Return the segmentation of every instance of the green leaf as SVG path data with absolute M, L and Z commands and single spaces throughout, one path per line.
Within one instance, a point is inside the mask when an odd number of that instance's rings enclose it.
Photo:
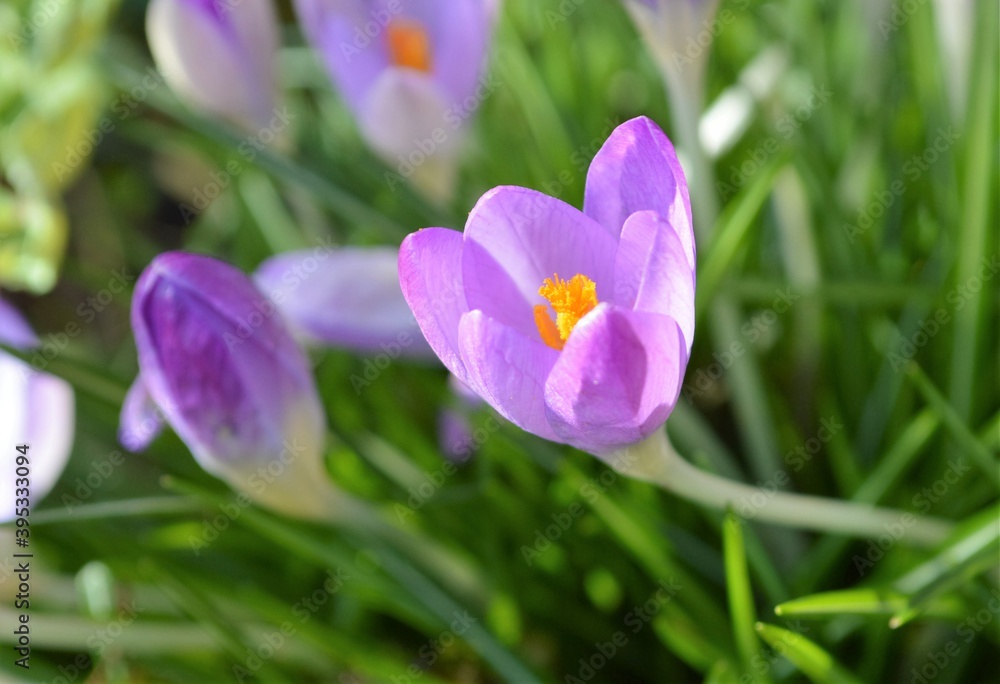
M 756 614 L 748 570 L 742 528 L 746 522 L 730 511 L 726 515 L 723 525 L 723 540 L 725 571 L 729 604 L 734 637 L 741 660 L 744 672 L 753 672 L 751 660 L 760 650 L 760 642 L 754 629 Z M 764 675 L 757 677 L 758 681 L 768 681 Z
M 770 624 L 758 623 L 755 628 L 761 638 L 777 652 L 782 655 L 817 684 L 860 684 L 860 680 L 855 677 L 822 648 L 802 635 Z
M 983 472 L 996 487 L 1000 488 L 1000 463 L 974 435 L 957 412 L 935 386 L 915 361 L 910 361 L 906 366 L 906 372 L 931 406 L 938 414 L 955 439 L 966 453 Z
M 915 568 L 894 583 L 895 587 L 909 595 L 904 606 L 897 610 L 890 621 L 890 627 L 899 627 L 928 610 L 948 592 L 967 585 L 972 578 L 989 568 L 997 566 L 1000 555 L 1000 505 L 990 507 L 963 523 L 935 556 Z
M 754 220 L 770 195 L 779 171 L 787 161 L 787 154 L 783 154 L 763 169 L 753 183 L 742 189 L 718 219 L 713 232 L 714 238 L 704 252 L 706 256 L 699 270 L 696 297 L 696 312 L 703 313 L 714 298 L 719 287 L 732 268 L 733 263 L 755 224 Z

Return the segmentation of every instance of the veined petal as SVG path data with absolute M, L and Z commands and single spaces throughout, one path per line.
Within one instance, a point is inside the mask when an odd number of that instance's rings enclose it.
M 459 328 L 462 356 L 469 373 L 468 384 L 474 389 L 496 410 L 507 419 L 523 429 L 548 439 L 558 439 L 545 418 L 544 390 L 546 379 L 560 353 L 540 342 L 526 336 L 479 311 L 471 311 L 462 317 Z
M 695 267 L 695 246 L 691 211 L 687 183 L 673 146 L 660 129 L 647 117 L 638 117 L 618 126 L 593 159 L 588 172 L 585 191 L 584 212 L 603 226 L 617 239 L 628 217 L 637 211 L 652 210 L 658 212 L 677 232 L 691 268 Z
M 286 430 L 294 417 L 299 430 L 294 436 L 318 452 L 325 438 L 325 424 L 308 362 L 285 328 L 273 305 L 256 290 L 248 278 L 232 266 L 208 257 L 182 253 L 167 253 L 157 258 L 138 280 L 132 315 L 142 377 L 150 395 L 205 469 L 214 473 L 231 472 L 234 467 L 256 467 L 280 454 L 289 435 Z
M 293 515 L 315 519 L 329 514 L 336 494 L 322 466 L 325 420 L 308 361 L 292 338 L 272 302 L 263 297 L 245 274 L 217 259 L 174 251 L 157 257 L 139 278 L 131 308 L 143 386 L 204 469 L 228 481 L 234 488 L 269 507 Z M 142 402 L 141 389 L 136 389 L 132 400 Z
M 679 324 L 686 341 L 686 349 L 689 354 L 694 335 L 695 315 L 694 305 L 695 276 L 687 260 L 683 245 L 674 228 L 655 211 L 642 211 L 632 215 L 625 221 L 615 260 L 615 285 L 616 303 L 622 307 L 663 314 L 671 317 Z
M 611 298 L 613 285 L 613 261 L 617 242 L 607 231 L 573 207 L 559 200 L 529 189 L 504 185 L 486 193 L 470 214 L 466 227 L 462 266 L 466 295 L 470 309 L 477 309 L 533 339 L 540 339 L 534 317 L 534 305 L 547 304 L 538 291 L 545 279 L 558 274 L 566 280 L 580 273 L 597 284 L 597 299 Z
M 545 385 L 545 404 L 548 421 L 559 439 L 596 455 L 604 455 L 622 446 L 640 441 L 665 422 L 676 402 L 687 361 L 684 339 L 676 321 L 660 314 L 631 311 L 603 303 L 580 321 L 567 342 Z
M 399 253 L 399 283 L 406 301 L 413 313 L 420 329 L 430 346 L 448 369 L 465 383 L 468 373 L 459 353 L 459 320 L 469 310 L 464 289 L 461 270 L 462 252 L 462 233 L 444 228 L 426 228 L 410 235 L 403 241 Z
M 336 249 L 310 249 L 281 254 L 264 261 L 253 276 L 257 286 L 278 308 L 286 321 L 296 334 L 306 341 L 367 351 L 380 349 L 380 345 L 398 345 L 401 353 L 408 356 L 427 357 L 431 352 L 401 292 L 398 269 L 398 251 L 390 247 L 362 248 L 345 247 Z

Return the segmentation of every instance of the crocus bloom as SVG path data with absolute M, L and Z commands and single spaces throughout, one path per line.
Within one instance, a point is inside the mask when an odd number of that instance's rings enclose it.
M 321 247 L 277 255 L 263 262 L 253 276 L 257 286 L 278 308 L 292 330 L 303 342 L 348 348 L 364 352 L 385 352 L 394 356 L 433 356 L 400 290 L 397 264 L 399 251 L 390 247 L 348 247 L 336 248 Z
M 140 448 L 156 434 L 154 409 L 160 412 L 190 449 L 201 466 L 264 505 L 296 516 L 321 517 L 328 509 L 332 489 L 322 464 L 326 423 L 307 359 L 283 324 L 272 303 L 258 291 L 248 277 L 235 268 L 213 258 L 179 252 L 159 255 L 138 279 L 132 306 L 132 322 L 138 351 L 140 374 L 123 407 L 120 439 L 128 448 Z
M 497 3 L 491 0 L 296 0 L 297 14 L 306 37 L 320 55 L 347 106 L 354 112 L 362 132 L 372 147 L 407 178 L 427 162 L 438 163 L 455 156 L 464 123 L 494 86 L 483 77 L 486 51 Z
M 649 118 L 640 117 L 618 126 L 595 157 L 588 172 L 583 212 L 546 195 L 522 187 L 498 187 L 484 195 L 469 216 L 464 233 L 441 228 L 424 229 L 405 238 L 400 251 L 400 276 L 403 292 L 426 338 L 448 369 L 506 418 L 529 432 L 601 455 L 643 439 L 661 426 L 676 405 L 694 334 L 695 249 L 687 184 L 671 143 Z
M 274 59 L 279 43 L 278 25 L 270 0 L 152 0 L 148 7 L 146 29 L 150 48 L 158 67 L 173 90 L 194 108 L 228 119 L 251 133 L 268 127 L 274 115 L 275 103 Z
M 34 508 L 52 488 L 63 471 L 71 452 L 75 422 L 74 398 L 71 387 L 62 379 L 34 369 L 19 359 L 0 351 L 0 439 L 10 453 L 6 457 L 7 466 L 0 473 L 0 523 L 14 519 L 18 498 L 26 498 L 16 492 L 24 483 L 17 483 L 14 459 L 16 446 L 28 445 L 28 499 Z M 11 305 L 0 299 L 0 342 L 19 349 L 29 349 L 38 345 L 38 341 L 27 323 Z

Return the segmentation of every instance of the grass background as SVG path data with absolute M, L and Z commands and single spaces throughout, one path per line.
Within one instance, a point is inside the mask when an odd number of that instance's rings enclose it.
M 931 3 L 920 3 L 886 34 L 868 21 L 864 2 L 754 1 L 721 5 L 733 18 L 714 39 L 708 74 L 709 102 L 739 81 L 746 65 L 767 49 L 784 56 L 786 68 L 773 91 L 756 101 L 748 130 L 713 164 L 722 215 L 699 248 L 699 326 L 684 396 L 667 427 L 679 450 L 701 466 L 769 488 L 778 471 L 791 471 L 790 490 L 882 504 L 959 521 L 958 535 L 940 550 L 811 534 L 727 518 L 614 474 L 592 457 L 526 435 L 482 411 L 474 415 L 476 455 L 399 523 L 413 488 L 442 471 L 438 412 L 451 401 L 443 369 L 395 361 L 359 394 L 351 382 L 371 360 L 340 349 L 316 352 L 316 373 L 331 425 L 327 462 L 333 480 L 399 525 L 418 546 L 369 532 L 363 522 L 341 528 L 308 525 L 243 507 L 204 549 L 191 546 L 236 497 L 197 467 L 183 443 L 168 433 L 143 454 L 116 455 L 117 411 L 137 367 L 125 293 L 112 296 L 48 367 L 74 384 L 78 411 L 73 456 L 59 484 L 32 514 L 32 667 L 26 678 L 7 647 L 0 674 L 6 681 L 241 682 L 239 666 L 265 682 L 493 682 L 497 681 L 710 682 L 995 682 L 1000 640 L 997 483 L 1000 419 L 996 275 L 980 269 L 997 255 L 997 13 L 995 3 L 976 3 L 968 102 L 953 111 Z M 46 134 L 74 141 L 106 116 L 115 124 L 58 199 L 70 222 L 69 246 L 58 285 L 45 296 L 12 295 L 43 338 L 81 320 L 80 307 L 107 288 L 121 268 L 134 278 L 157 252 L 181 248 L 218 255 L 249 271 L 271 254 L 331 238 L 341 244 L 397 244 L 406 233 L 427 225 L 460 226 L 482 192 L 501 183 L 537 188 L 580 206 L 588 161 L 615 124 L 644 113 L 674 136 L 672 110 L 658 73 L 619 3 L 506 0 L 494 45 L 497 87 L 477 112 L 454 203 L 436 208 L 405 187 L 392 190 L 299 35 L 285 2 L 284 99 L 293 115 L 288 151 L 268 149 L 251 162 L 238 151 L 241 137 L 184 109 L 162 85 L 133 105 L 123 99 L 151 65 L 143 35 L 144 2 L 87 2 L 58 10 L 83 14 L 45 24 L 61 40 L 40 68 L 47 74 L 85 61 L 95 78 L 89 117 L 56 116 Z M 182 207 L 229 160 L 242 172 L 189 224 Z M 817 436 L 823 423 L 843 425 L 799 471 L 789 455 Z M 43 77 L 1 109 L 7 126 L 52 83 Z M 3 573 L 2 640 L 11 645 L 13 580 Z M 418 549 L 442 547 L 459 579 L 446 580 Z M 914 174 L 943 134 L 958 136 Z M 902 188 L 883 211 L 873 208 L 897 180 Z M 934 334 L 917 337 L 942 309 L 947 319 Z M 814 87 L 831 93 L 818 107 L 805 105 Z M 90 494 L 77 487 L 110 465 Z M 774 306 L 782 291 L 797 298 L 786 312 Z M 43 3 L 13 2 L 25 17 Z M 972 467 L 955 479 L 954 462 Z

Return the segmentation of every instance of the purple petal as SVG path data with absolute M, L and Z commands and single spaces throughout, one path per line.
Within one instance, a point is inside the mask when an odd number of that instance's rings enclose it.
M 682 243 L 691 269 L 695 267 L 695 247 L 687 182 L 672 145 L 656 124 L 646 117 L 638 117 L 622 124 L 611 134 L 591 163 L 588 173 L 585 192 L 584 212 L 603 226 L 617 238 L 628 217 L 637 211 L 652 210 L 657 212 L 674 227 Z
M 299 23 L 308 41 L 319 54 L 341 95 L 357 116 L 362 113 L 367 93 L 382 72 L 390 66 L 384 35 L 385 17 L 391 17 L 383 2 L 377 3 L 364 0 L 294 0 Z
M 144 451 L 149 445 L 163 430 L 165 418 L 149 394 L 140 374 L 133 383 L 128 392 L 123 403 L 118 436 L 120 443 L 128 450 L 134 452 Z
M 142 377 L 150 395 L 205 469 L 215 473 L 277 457 L 288 439 L 294 437 L 318 449 L 323 441 L 325 425 L 308 362 L 285 328 L 272 303 L 261 295 L 243 273 L 224 263 L 204 256 L 175 252 L 159 256 L 140 277 L 133 302 L 132 315 Z
M 399 281 L 404 297 L 428 343 L 447 368 L 461 380 L 466 381 L 467 372 L 459 352 L 459 320 L 468 310 L 461 272 L 462 233 L 444 228 L 428 228 L 409 235 L 402 243 L 399 253 Z
M 685 337 L 687 351 L 689 354 L 694 335 L 695 313 L 694 309 L 695 277 L 688 263 L 683 245 L 673 227 L 655 212 L 643 211 L 632 215 L 625 221 L 615 261 L 615 303 L 625 308 L 664 314 L 676 320 Z
M 468 384 L 480 394 L 499 413 L 522 429 L 550 440 L 558 439 L 545 418 L 544 390 L 546 378 L 559 357 L 559 352 L 534 339 L 525 336 L 479 311 L 471 311 L 462 317 L 459 328 L 462 357 L 469 372 Z
M 19 349 L 28 349 L 38 344 L 38 339 L 27 322 L 16 308 L 0 298 L 0 343 Z
M 486 51 L 492 30 L 493 10 L 487 0 L 447 0 L 447 10 L 441 0 L 411 0 L 401 3 L 402 10 L 400 17 L 420 22 L 427 29 L 432 50 L 432 76 L 441 88 L 450 106 L 461 107 L 465 99 L 475 93 L 485 62 Z
M 670 414 L 678 396 L 687 360 L 684 338 L 676 322 L 659 314 L 631 311 L 602 303 L 579 322 L 569 338 L 545 385 L 546 417 L 560 440 L 600 456 L 626 445 L 640 441 L 659 428 Z
M 71 387 L 60 378 L 33 370 L 20 360 L 0 352 L 0 440 L 12 453 L 17 445 L 27 445 L 30 464 L 31 507 L 35 507 L 55 485 L 63 471 L 71 453 L 75 423 L 74 397 Z M 15 519 L 16 490 L 13 457 L 9 458 L 9 466 L 0 471 L 0 523 Z
M 397 265 L 398 251 L 392 248 L 367 248 L 311 249 L 282 254 L 271 258 L 261 264 L 254 276 L 258 288 L 277 305 L 285 320 L 296 333 L 307 341 L 367 351 L 379 350 L 384 346 L 398 347 L 403 355 L 425 357 L 432 354 L 401 292 Z
M 152 0 L 147 11 L 147 34 L 151 51 L 161 72 L 174 91 L 196 108 L 231 119 L 246 129 L 255 132 L 269 125 L 275 109 L 273 61 L 279 42 L 277 21 L 270 0 L 245 0 L 229 5 L 203 0 Z
M 536 340 L 540 339 L 534 319 L 533 306 L 547 303 L 537 292 L 545 280 L 556 274 L 565 279 L 581 273 L 596 282 L 599 301 L 613 297 L 613 262 L 617 244 L 609 233 L 578 210 L 559 200 L 529 189 L 505 185 L 487 192 L 472 211 L 467 222 L 462 260 L 463 277 L 468 305 Z

